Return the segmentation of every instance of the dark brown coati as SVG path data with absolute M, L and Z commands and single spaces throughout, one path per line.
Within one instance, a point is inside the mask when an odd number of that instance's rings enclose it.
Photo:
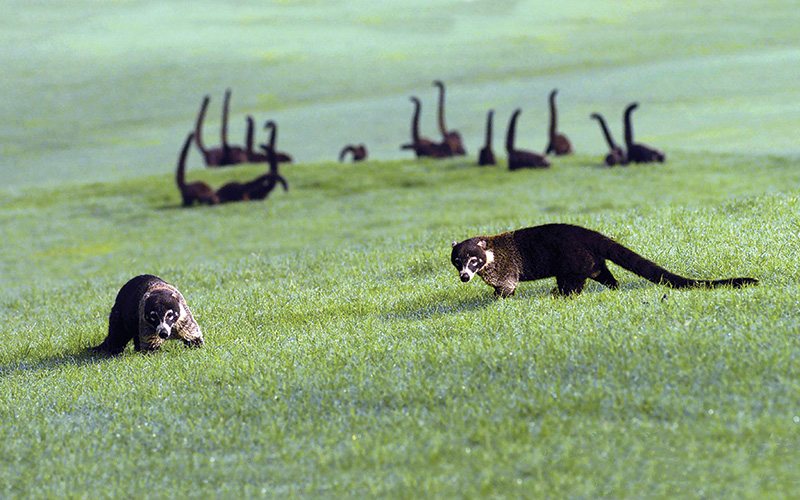
M 518 117 L 522 110 L 517 108 L 512 115 L 508 127 L 506 141 L 506 147 L 508 159 L 508 169 L 513 170 L 524 168 L 545 168 L 550 166 L 549 160 L 544 156 L 540 154 L 525 150 L 518 150 L 514 148 L 515 135 L 516 131 L 516 124 Z
M 718 280 L 697 280 L 673 274 L 600 233 L 583 227 L 565 224 L 547 224 L 489 236 L 477 236 L 452 245 L 451 261 L 458 271 L 462 282 L 469 282 L 476 273 L 489 285 L 495 289 L 495 295 L 504 298 L 513 295 L 519 282 L 555 277 L 557 286 L 552 292 L 562 295 L 577 294 L 581 292 L 587 279 L 592 279 L 612 289 L 618 288 L 618 283 L 605 264 L 608 260 L 652 282 L 676 288 L 711 288 L 724 286 L 739 287 L 758 284 L 758 280 L 744 277 Z
M 194 133 L 190 133 L 187 137 L 180 153 L 176 173 L 176 182 L 182 198 L 182 203 L 184 207 L 189 207 L 196 203 L 212 205 L 220 203 L 213 189 L 206 183 L 202 181 L 196 181 L 189 183 L 185 183 L 185 164 L 189 148 L 194 138 Z
M 140 275 L 129 280 L 119 291 L 109 317 L 108 335 L 102 343 L 91 350 L 113 355 L 121 353 L 129 342 L 133 339 L 135 351 L 153 351 L 159 349 L 165 340 L 180 339 L 188 346 L 202 346 L 204 342 L 200 328 L 189 310 L 184 298 L 176 288 L 154 275 Z
M 352 162 L 358 162 L 366 160 L 368 156 L 368 153 L 365 145 L 363 143 L 358 145 L 348 144 L 340 151 L 339 156 L 339 161 L 343 162 L 349 152 L 352 156 Z
M 486 128 L 485 143 L 479 152 L 478 165 L 484 166 L 489 165 L 495 165 L 496 163 L 495 157 L 492 149 L 493 121 L 494 110 L 489 110 L 487 114 Z
M 277 123 L 271 119 L 265 122 L 264 129 L 270 131 L 268 143 L 261 145 L 261 148 L 267 152 L 271 150 L 275 152 L 277 161 L 280 163 L 288 163 L 293 161 L 293 158 L 289 154 L 282 152 L 276 150 L 277 134 Z
M 450 154 L 456 156 L 461 156 L 466 155 L 466 151 L 464 147 L 462 138 L 459 132 L 455 130 L 447 130 L 445 123 L 445 86 L 442 81 L 436 80 L 432 84 L 439 88 L 438 109 L 438 116 L 437 114 L 439 128 L 443 138 L 444 143 L 449 149 Z
M 549 132 L 549 142 L 545 150 L 545 154 L 567 155 L 573 153 L 573 146 L 565 135 L 557 132 L 557 111 L 555 99 L 557 93 L 557 89 L 553 89 L 549 96 L 550 119 Z
M 227 203 L 250 200 L 245 184 L 237 181 L 231 181 L 218 188 L 215 194 L 220 204 L 221 203 Z
M 445 158 L 451 156 L 450 149 L 446 144 L 440 144 L 419 135 L 419 119 L 421 111 L 421 101 L 415 96 L 411 96 L 410 99 L 414 105 L 414 112 L 412 117 L 411 130 L 412 143 L 402 145 L 400 149 L 413 149 L 417 157 L 424 157 Z
M 231 92 L 227 89 L 225 95 L 225 99 L 223 104 L 221 130 L 221 146 L 217 148 L 206 149 L 202 137 L 202 128 L 205 115 L 210 99 L 208 95 L 205 96 L 198 115 L 195 127 L 195 140 L 198 147 L 203 155 L 207 166 L 212 167 L 218 167 L 229 166 L 247 162 L 248 160 L 246 151 L 239 147 L 234 147 L 229 145 L 227 139 L 228 111 Z
M 662 151 L 640 143 L 633 142 L 633 130 L 631 120 L 631 114 L 638 106 L 638 102 L 633 102 L 625 109 L 624 116 L 624 129 L 625 141 L 627 149 L 628 162 L 640 163 L 665 162 L 665 155 Z
M 285 192 L 288 191 L 288 184 L 284 178 L 278 173 L 279 163 L 277 153 L 272 149 L 262 146 L 266 154 L 270 160 L 270 168 L 269 172 L 249 182 L 244 186 L 248 199 L 255 200 L 262 200 L 266 198 L 276 186 L 280 182 Z
M 599 121 L 603 133 L 610 150 L 608 154 L 606 155 L 605 160 L 606 165 L 610 166 L 619 165 L 626 165 L 628 162 L 627 155 L 624 149 L 615 143 L 612 136 L 602 115 L 593 112 L 590 116 Z

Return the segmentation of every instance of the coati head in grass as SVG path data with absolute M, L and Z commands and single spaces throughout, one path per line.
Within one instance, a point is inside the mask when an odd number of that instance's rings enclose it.
M 146 294 L 144 298 L 143 312 L 142 317 L 148 324 L 150 328 L 140 330 L 143 337 L 139 340 L 146 349 L 157 349 L 166 340 L 171 336 L 173 326 L 179 319 L 181 312 L 181 307 L 179 299 L 176 293 L 163 289 L 157 289 Z
M 478 236 L 461 242 L 452 242 L 451 262 L 458 271 L 462 282 L 469 282 L 475 274 L 494 261 L 494 255 L 492 251 L 486 249 L 486 241 Z

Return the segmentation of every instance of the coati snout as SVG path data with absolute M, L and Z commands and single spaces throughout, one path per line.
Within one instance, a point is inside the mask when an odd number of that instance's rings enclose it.
M 469 282 L 477 272 L 481 270 L 485 265 L 491 261 L 491 252 L 486 252 L 486 241 L 475 238 L 459 242 L 452 243 L 451 261 L 454 266 L 459 271 L 459 275 L 462 282 Z
M 155 328 L 155 333 L 158 338 L 165 340 L 169 338 L 174 324 L 178 319 L 180 314 L 180 304 L 175 294 L 165 290 L 156 290 L 146 295 L 143 314 L 147 322 Z

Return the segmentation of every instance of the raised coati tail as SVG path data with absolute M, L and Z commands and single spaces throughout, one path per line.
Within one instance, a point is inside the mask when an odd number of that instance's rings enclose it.
M 191 143 L 194 139 L 195 135 L 194 133 L 189 133 L 182 148 L 179 158 L 176 173 L 176 181 L 178 188 L 182 191 L 184 190 L 186 185 L 185 180 L 185 165 L 188 152 Z
M 599 121 L 602 130 L 605 138 L 610 149 L 613 149 L 616 145 L 604 119 L 600 114 L 596 113 L 592 113 L 590 116 L 595 119 Z
M 226 88 L 222 111 L 221 134 L 221 143 L 223 148 L 228 149 L 227 131 L 229 110 L 229 105 L 231 94 L 231 90 Z
M 433 81 L 433 85 L 439 87 L 438 114 L 438 122 L 439 128 L 443 138 L 447 138 L 447 131 L 445 123 L 444 111 L 445 101 L 445 87 L 443 82 L 439 80 Z
M 487 114 L 486 132 L 485 139 L 485 143 L 484 147 L 491 149 L 493 134 L 493 117 L 494 111 L 490 109 Z
M 555 98 L 557 93 L 557 89 L 553 89 L 549 95 L 550 120 L 549 129 L 549 144 L 544 154 L 549 154 L 555 151 L 555 138 L 557 130 L 557 114 Z
M 508 153 L 514 150 L 515 132 L 517 119 L 521 112 L 521 108 L 517 108 L 513 113 L 508 126 L 506 141 L 506 149 Z
M 654 283 L 666 285 L 676 289 L 691 288 L 711 288 L 727 286 L 738 288 L 743 286 L 758 284 L 758 279 L 743 277 L 715 280 L 698 280 L 684 277 L 668 271 L 657 264 L 645 258 L 620 244 L 608 239 L 609 245 L 605 257 L 616 264 Z
M 253 149 L 254 139 L 254 132 L 255 124 L 254 119 L 251 115 L 247 115 L 246 118 L 247 123 L 246 136 L 246 150 L 249 155 L 253 155 L 254 151 Z
M 205 155 L 206 151 L 202 138 L 202 128 L 206 111 L 211 98 L 207 94 L 203 100 L 196 122 L 195 131 L 194 135 L 196 143 L 201 152 Z
M 624 113 L 624 132 L 626 147 L 630 149 L 630 148 L 633 143 L 633 133 L 631 121 L 631 114 L 638 106 L 638 102 L 634 102 L 629 104 Z
M 341 150 L 339 156 L 339 162 L 343 162 L 348 152 L 349 153 L 353 153 L 355 156 L 355 150 L 354 146 L 350 145 L 348 145 Z
M 419 99 L 415 96 L 411 96 L 410 99 L 414 105 L 414 111 L 412 119 L 411 135 L 412 137 L 412 148 L 416 146 L 419 141 L 419 120 L 421 109 L 421 103 Z
M 275 147 L 277 136 L 277 123 L 272 120 L 268 120 L 265 124 L 265 129 L 270 129 L 270 135 L 268 143 L 269 148 L 274 149 Z

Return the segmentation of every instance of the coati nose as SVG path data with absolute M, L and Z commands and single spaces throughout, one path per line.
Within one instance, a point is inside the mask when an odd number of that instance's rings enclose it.
M 161 330 L 158 335 L 161 339 L 167 339 L 169 335 L 167 331 Z
M 462 282 L 466 282 L 470 281 L 471 277 L 472 276 L 468 273 L 460 273 L 460 278 Z

